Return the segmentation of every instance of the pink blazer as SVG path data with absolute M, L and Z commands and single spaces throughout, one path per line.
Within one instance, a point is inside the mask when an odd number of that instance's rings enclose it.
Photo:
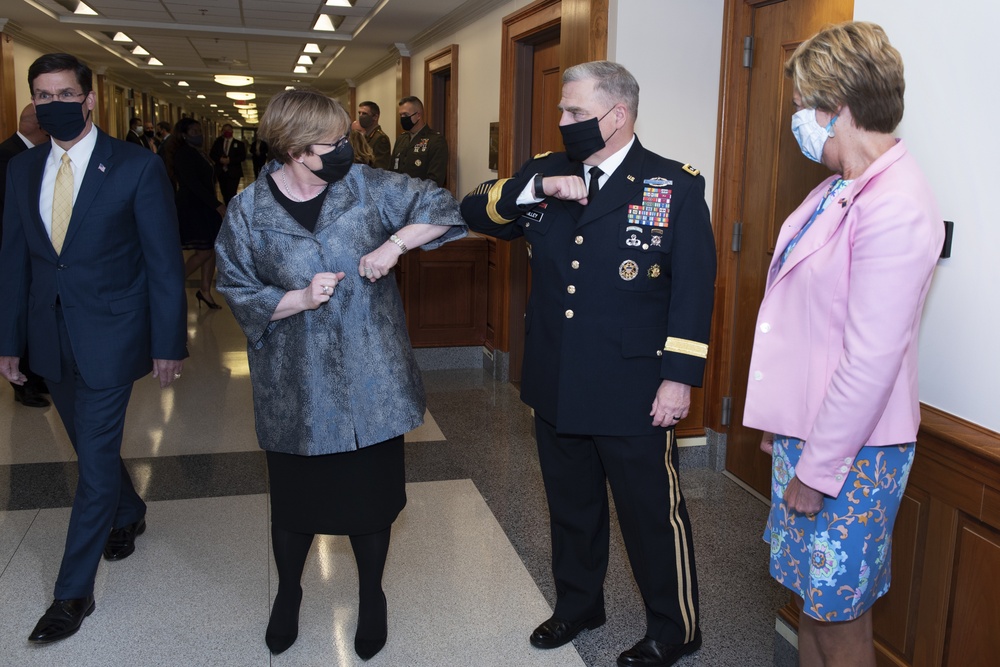
M 805 440 L 805 446 L 795 473 L 805 484 L 830 496 L 838 495 L 852 463 L 862 446 L 884 446 L 915 441 L 919 421 L 917 340 L 921 313 L 944 236 L 943 222 L 928 183 L 902 141 L 878 158 L 861 176 L 848 185 L 807 230 L 780 270 L 780 255 L 794 234 L 807 222 L 835 176 L 824 182 L 788 217 L 780 232 L 756 326 L 743 422 L 746 426 Z

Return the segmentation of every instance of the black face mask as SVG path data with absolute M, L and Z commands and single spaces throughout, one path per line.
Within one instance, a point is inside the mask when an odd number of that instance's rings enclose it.
M 203 146 L 204 140 L 204 135 L 184 135 L 185 141 L 191 146 L 195 148 L 199 148 Z
M 374 124 L 374 119 L 369 115 L 360 115 L 358 120 L 361 127 L 366 130 L 371 128 Z
M 36 105 L 36 115 L 40 126 L 54 139 L 67 142 L 76 139 L 83 131 L 90 116 L 89 109 L 85 118 L 82 113 L 83 102 L 71 102 L 53 101 L 45 104 Z
M 580 122 L 559 126 L 567 156 L 574 161 L 582 162 L 606 146 L 606 141 L 602 136 L 599 124 L 613 109 L 613 107 L 599 119 L 591 118 Z
M 410 116 L 400 118 L 400 122 L 401 126 L 404 131 L 409 132 L 415 125 L 412 115 Z
M 352 147 L 349 142 L 344 142 L 343 145 L 325 154 L 319 155 L 323 166 L 318 170 L 310 170 L 317 176 L 328 183 L 334 183 L 342 179 L 349 171 L 354 161 L 354 152 Z
M 144 133 L 145 137 L 149 138 L 153 138 L 155 135 L 156 134 L 152 131 L 145 131 Z

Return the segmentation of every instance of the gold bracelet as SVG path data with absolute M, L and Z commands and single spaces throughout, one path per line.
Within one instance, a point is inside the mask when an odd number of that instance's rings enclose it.
M 408 251 L 408 247 L 406 245 L 396 234 L 392 234 L 389 240 L 396 244 L 400 249 L 402 254 L 404 254 Z

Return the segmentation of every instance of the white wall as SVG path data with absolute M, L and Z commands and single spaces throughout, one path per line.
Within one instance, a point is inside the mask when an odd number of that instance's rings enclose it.
M 16 106 L 18 116 L 23 108 L 31 102 L 31 94 L 27 79 L 28 69 L 32 63 L 44 54 L 32 47 L 13 41 Z
M 356 99 L 359 104 L 364 101 L 373 101 L 380 106 L 380 125 L 384 132 L 389 136 L 390 142 L 394 143 L 397 123 L 396 119 L 398 114 L 396 92 L 396 68 L 392 67 L 366 81 L 356 84 Z M 347 109 L 353 120 L 356 118 L 357 109 Z
M 923 317 L 921 339 L 920 398 L 924 402 L 995 431 L 1000 431 L 1000 251 L 1000 230 L 995 193 L 1000 182 L 997 150 L 1000 146 L 993 112 L 1000 104 L 993 59 L 987 56 L 1000 20 L 1000 5 L 989 0 L 943 3 L 932 0 L 855 0 L 855 19 L 880 23 L 904 59 L 906 78 L 906 110 L 898 133 L 919 161 L 936 195 L 943 217 L 956 223 L 952 259 L 940 260 Z
M 625 66 L 636 78 L 640 86 L 640 105 L 636 132 L 645 147 L 659 154 L 699 168 L 706 179 L 706 197 L 711 200 L 714 177 L 724 0 L 612 0 L 609 4 L 609 35 L 608 58 Z

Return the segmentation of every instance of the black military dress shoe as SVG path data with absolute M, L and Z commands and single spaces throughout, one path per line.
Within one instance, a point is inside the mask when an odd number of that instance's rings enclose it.
M 144 519 L 138 521 L 120 528 L 112 529 L 104 549 L 103 554 L 105 559 L 111 561 L 121 560 L 127 557 L 133 553 L 135 549 L 135 538 L 143 533 L 146 527 L 146 523 Z
M 668 667 L 675 664 L 682 657 L 696 651 L 701 647 L 702 641 L 701 631 L 697 629 L 693 641 L 683 644 L 664 644 L 646 636 L 634 646 L 620 655 L 617 661 L 618 667 Z
M 552 616 L 534 630 L 529 639 L 530 643 L 537 648 L 550 649 L 562 646 L 570 642 L 584 629 L 594 629 L 606 623 L 606 614 L 602 611 L 600 613 L 585 619 L 577 621 L 566 621 Z
M 38 622 L 28 639 L 32 643 L 49 643 L 66 638 L 77 632 L 85 618 L 93 612 L 96 606 L 92 595 L 85 598 L 55 600 Z
M 15 401 L 21 403 L 27 407 L 46 407 L 50 405 L 50 401 L 45 398 L 41 394 L 36 388 L 27 386 L 21 386 L 13 385 Z

